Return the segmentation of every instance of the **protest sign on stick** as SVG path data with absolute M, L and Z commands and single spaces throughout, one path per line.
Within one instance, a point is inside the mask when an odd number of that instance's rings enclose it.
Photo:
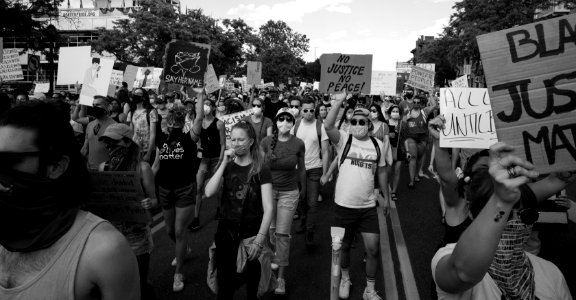
M 210 45 L 206 44 L 192 43 L 178 40 L 170 42 L 166 46 L 165 54 L 166 58 L 164 68 L 164 72 L 163 76 L 166 83 L 173 83 L 188 86 L 203 86 L 204 75 L 208 66 L 210 51 Z
M 141 201 L 146 197 L 142 189 L 139 178 L 135 172 L 106 172 L 90 171 L 93 190 L 89 199 L 85 205 L 84 209 L 93 213 L 102 218 L 112 221 L 127 221 L 139 223 L 146 223 L 150 221 L 150 215 L 141 205 Z
M 396 72 L 399 73 L 410 73 L 412 69 L 413 64 L 410 63 L 398 62 L 396 64 Z
M 92 106 L 94 96 L 99 95 L 107 95 L 109 87 L 114 63 L 114 59 L 104 58 L 87 58 L 91 63 L 88 68 L 84 70 L 83 82 L 80 97 L 80 104 Z
M 247 68 L 247 84 L 250 85 L 256 85 L 260 84 L 261 80 L 262 70 L 262 64 L 261 62 L 253 61 L 248 61 Z
M 406 84 L 415 88 L 427 91 L 434 91 L 434 82 L 435 72 L 422 68 L 413 65 L 410 75 Z
M 120 70 L 112 70 L 112 72 L 110 80 L 110 85 L 116 86 L 120 86 L 122 85 L 123 77 L 124 72 Z
M 133 89 L 136 78 L 136 76 L 138 72 L 139 67 L 128 65 L 125 70 L 123 77 L 123 82 L 126 82 L 128 86 L 128 90 L 132 90 Z
M 479 88 L 440 88 L 440 112 L 444 116 L 446 121 L 445 128 L 440 131 L 440 146 L 451 148 L 475 148 L 486 149 L 498 141 L 492 115 L 492 109 L 487 89 Z
M 37 93 L 48 93 L 49 91 L 49 89 L 50 83 L 46 82 L 47 83 L 38 83 L 38 81 L 35 85 L 34 91 L 35 95 Z
M 373 71 L 372 73 L 370 95 L 378 95 L 382 94 L 389 95 L 395 95 L 396 93 L 397 76 L 397 72 L 393 71 Z
M 20 80 L 24 79 L 23 74 L 22 68 L 20 62 L 19 53 L 19 49 L 4 49 L 3 54 L 3 59 L 0 65 L 0 77 L 3 81 L 7 81 Z
M 57 85 L 69 85 L 78 83 L 83 84 L 85 70 L 89 68 L 91 64 L 91 46 L 83 46 L 81 47 L 60 47 L 59 51 Z
M 218 119 L 224 122 L 225 127 L 226 139 L 226 148 L 228 149 L 230 146 L 230 136 L 232 128 L 233 124 L 234 125 L 244 118 L 253 115 L 254 113 L 253 109 L 249 109 L 244 111 L 219 117 Z
M 221 89 L 221 87 L 214 69 L 212 64 L 209 64 L 207 71 L 205 75 L 205 88 L 207 93 L 212 93 L 216 91 Z
M 477 38 L 489 93 L 499 141 L 505 142 L 514 147 L 515 154 L 533 163 L 540 173 L 572 170 L 576 169 L 576 47 L 574 41 L 576 37 L 576 14 L 564 16 L 479 36 Z
M 146 67 L 142 67 L 137 70 L 134 83 L 134 87 L 142 88 L 147 90 L 152 89 L 157 90 L 160 85 L 163 68 Z
M 468 80 L 468 75 L 464 74 L 466 75 L 460 76 L 462 77 L 457 78 L 451 82 L 451 86 L 455 88 L 467 88 L 469 87 Z
M 349 93 L 364 93 L 368 94 L 370 92 L 372 71 L 372 55 L 328 54 L 324 54 L 320 57 L 321 71 L 321 79 L 319 87 L 319 92 L 336 93 L 345 91 Z

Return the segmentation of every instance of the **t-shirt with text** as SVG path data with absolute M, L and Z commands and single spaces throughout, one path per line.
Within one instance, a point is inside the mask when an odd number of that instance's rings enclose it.
M 196 181 L 196 174 L 198 170 L 199 164 L 197 156 L 197 148 L 196 144 L 192 139 L 190 135 L 178 130 L 174 130 L 171 135 L 162 134 L 157 144 L 159 153 L 160 166 L 156 178 L 158 184 L 165 188 L 180 188 L 191 184 Z
M 313 120 L 313 122 L 308 124 L 303 120 L 300 123 L 296 136 L 304 142 L 306 151 L 305 156 L 305 162 L 306 170 L 322 167 L 322 161 L 320 158 L 320 147 L 318 139 L 318 135 L 316 125 L 317 120 Z M 323 126 L 319 126 L 321 127 L 321 140 L 326 141 L 329 139 Z M 291 131 L 293 134 L 294 130 L 294 126 Z

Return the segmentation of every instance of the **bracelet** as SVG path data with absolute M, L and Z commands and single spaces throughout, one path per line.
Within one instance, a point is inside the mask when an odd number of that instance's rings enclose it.
M 255 241 L 252 243 L 256 245 L 260 248 L 263 248 L 263 245 L 262 244 Z

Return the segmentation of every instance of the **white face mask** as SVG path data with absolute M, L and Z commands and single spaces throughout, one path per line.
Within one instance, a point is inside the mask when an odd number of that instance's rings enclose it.
M 295 108 L 291 108 L 290 110 L 292 114 L 296 117 L 299 115 L 299 109 Z
M 277 125 L 278 129 L 281 134 L 285 134 L 291 130 L 293 126 L 294 125 L 290 122 L 286 121 L 280 122 L 282 121 L 277 121 Z
M 204 110 L 204 114 L 207 115 L 211 113 L 211 107 L 207 105 L 204 105 L 203 110 Z
M 371 119 L 376 120 L 378 117 L 378 113 L 371 112 L 370 115 Z
M 399 119 L 399 113 L 397 112 L 392 112 L 391 114 L 391 118 L 395 119 Z
M 260 107 L 253 107 L 253 110 L 254 114 L 258 116 L 262 114 L 262 108 Z
M 368 126 L 364 125 L 364 126 L 355 125 L 357 126 L 351 126 L 349 129 L 350 134 L 356 138 L 359 139 L 363 138 L 367 135 L 368 131 Z

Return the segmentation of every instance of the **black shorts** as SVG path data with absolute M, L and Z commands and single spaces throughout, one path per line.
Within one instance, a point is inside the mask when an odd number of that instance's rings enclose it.
M 379 224 L 377 212 L 377 207 L 356 209 L 343 207 L 336 204 L 334 210 L 334 217 L 333 226 L 345 228 L 345 232 L 344 241 L 350 242 L 357 231 L 363 233 L 372 233 L 379 234 Z
M 159 186 L 159 203 L 162 209 L 166 210 L 171 209 L 175 207 L 179 208 L 183 208 L 195 205 L 196 201 L 196 182 L 191 184 L 183 187 L 170 189 Z

